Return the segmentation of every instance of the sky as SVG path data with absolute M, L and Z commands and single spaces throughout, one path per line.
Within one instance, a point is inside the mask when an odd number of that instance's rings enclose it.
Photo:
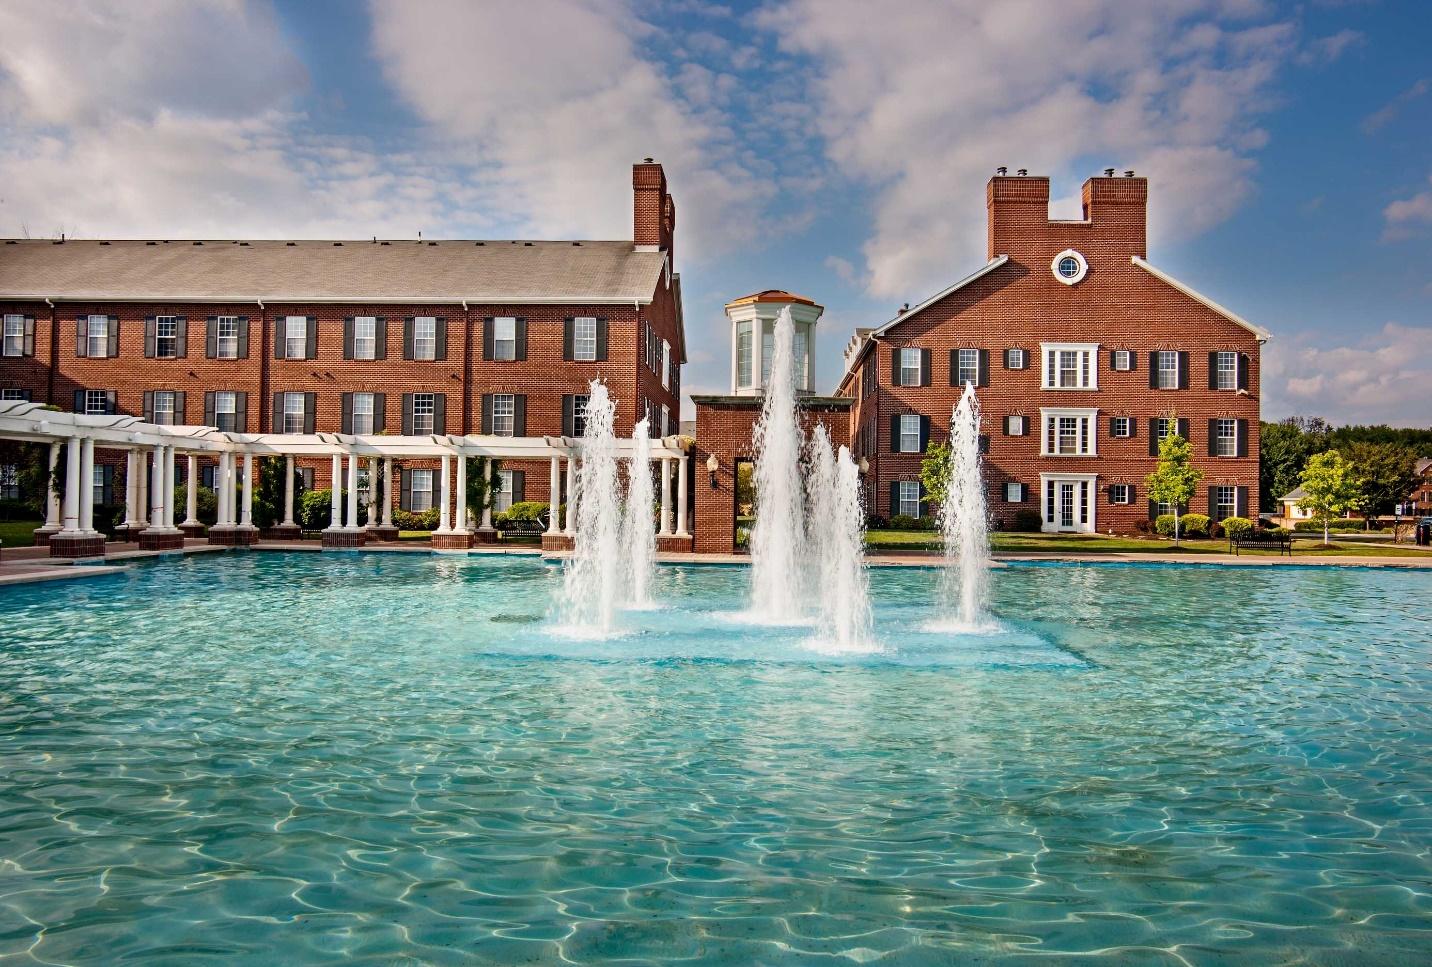
M 827 307 L 817 331 L 817 389 L 833 391 L 852 329 L 886 323 L 902 302 L 917 303 L 984 263 L 984 183 L 999 164 L 1051 176 L 1055 216 L 1076 216 L 1080 183 L 1108 166 L 1150 177 L 1150 261 L 1275 334 L 1264 353 L 1264 419 L 1317 415 L 1332 421 L 1432 426 L 1432 27 L 1425 0 L 901 0 L 771 0 L 749 3 L 636 0 L 405 0 L 401 2 L 225 0 L 0 0 L 0 236 L 343 238 L 631 238 L 630 163 L 649 155 L 663 162 L 678 209 L 676 266 L 683 279 L 688 346 L 686 392 L 726 392 L 730 376 L 725 301 L 763 288 L 789 288 Z

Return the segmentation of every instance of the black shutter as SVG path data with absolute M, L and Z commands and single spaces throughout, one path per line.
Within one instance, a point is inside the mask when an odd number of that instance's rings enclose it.
M 1177 353 L 1178 363 L 1178 388 L 1180 390 L 1189 388 L 1189 354 L 1183 350 Z
M 1129 437 L 1133 438 L 1137 436 L 1137 418 L 1133 417 L 1128 417 L 1129 433 Z
M 563 321 L 563 341 L 562 345 L 564 361 L 572 361 L 574 358 L 574 336 L 575 320 L 571 317 L 565 317 Z
M 276 316 L 273 322 L 274 342 L 274 359 L 282 359 L 286 358 L 285 346 L 285 337 L 287 322 L 286 316 Z
M 155 358 L 156 354 L 156 320 L 154 316 L 145 317 L 144 346 L 144 354 L 145 358 Z
M 604 361 L 608 360 L 609 346 L 609 319 L 598 317 L 596 321 L 596 361 Z
M 892 481 L 889 486 L 889 517 L 893 518 L 899 514 L 899 485 L 897 481 Z
M 105 391 L 106 398 L 105 411 L 107 415 L 114 415 L 118 413 L 117 396 L 117 391 L 111 390 Z
M 375 345 L 374 358 L 377 360 L 384 360 L 387 356 L 387 320 L 383 317 L 377 317 L 375 320 Z
M 206 327 L 205 350 L 206 358 L 217 358 L 217 318 L 213 316 L 209 316 L 206 320 Z
M 1150 456 L 1158 457 L 1160 442 L 1158 432 L 1159 424 L 1158 420 L 1167 418 L 1155 418 L 1150 420 L 1149 445 L 1149 452 Z
M 1248 518 L 1248 487 L 1244 486 L 1239 486 L 1235 488 L 1235 515 L 1242 518 Z
M 1109 351 L 1108 362 L 1108 366 L 1111 371 L 1117 371 L 1117 358 L 1118 350 L 1111 350 Z
M 316 392 L 308 392 L 304 394 L 304 431 L 307 435 L 315 433 L 316 419 Z
M 249 318 L 240 316 L 237 321 L 237 356 L 241 359 L 247 359 L 249 354 Z
M 401 435 L 408 436 L 413 435 L 413 409 L 414 393 L 403 393 L 401 404 L 401 420 L 400 427 Z
M 434 360 L 443 361 L 447 359 L 447 346 L 448 342 L 447 321 L 446 317 L 438 317 L 435 321 L 435 351 Z
M 1208 389 L 1213 390 L 1218 389 L 1217 379 L 1218 361 L 1218 351 L 1210 351 L 1208 354 Z
M 893 346 L 890 351 L 891 369 L 891 386 L 898 386 L 903 385 L 901 381 L 902 377 L 902 372 L 899 357 L 900 350 Z
M 87 335 L 88 323 L 86 317 L 79 317 L 76 321 L 76 356 L 82 358 L 87 356 Z
M 271 432 L 276 433 L 281 433 L 285 432 L 284 410 L 284 402 L 285 394 L 281 392 L 275 392 L 273 395 L 272 406 L 272 415 Z
M 353 397 L 353 393 L 341 393 L 341 427 L 340 432 L 344 434 L 352 434 Z
M 574 436 L 574 397 L 570 394 L 564 394 L 562 398 L 562 435 L 568 437 Z
M 317 359 L 317 319 L 313 315 L 306 318 L 306 340 L 305 338 L 306 359 Z
M 344 317 L 343 322 L 343 337 L 342 358 L 345 360 L 353 360 L 355 353 L 354 349 L 355 335 L 355 323 L 353 317 Z
M 174 417 L 176 424 L 183 425 L 187 425 L 186 396 L 186 391 L 176 391 L 174 394 Z
M 119 318 L 116 316 L 108 316 L 108 324 L 107 357 L 112 358 L 118 357 L 119 352 Z
M 1190 424 L 1188 419 L 1181 418 L 1176 420 L 1175 428 L 1175 432 L 1186 441 L 1191 441 L 1190 432 Z
M 988 454 L 990 447 L 990 438 L 988 434 L 981 434 L 978 438 L 978 452 L 981 454 Z
M 922 481 L 918 486 L 919 503 L 918 504 L 918 517 L 923 518 L 929 516 L 928 493 Z
M 524 395 L 516 395 L 514 398 L 514 436 L 519 437 L 526 437 L 526 409 L 527 397 Z
M 414 358 L 415 326 L 415 317 L 404 317 L 403 323 L 404 327 L 403 332 L 403 360 L 411 360 Z
M 204 392 L 204 425 L 213 427 L 215 424 L 215 403 L 213 390 Z
M 482 394 L 481 401 L 480 434 L 489 435 L 492 433 L 493 416 L 493 394 Z
M 1249 354 L 1239 353 L 1237 357 L 1237 389 L 1241 390 L 1246 392 L 1250 390 L 1250 379 L 1251 359 Z
M 900 453 L 900 414 L 891 414 L 890 421 L 890 444 L 892 453 Z
M 1236 448 L 1235 452 L 1237 457 L 1248 457 L 1248 449 L 1249 422 L 1244 419 L 1235 420 Z
M 143 391 L 142 410 L 142 420 L 147 423 L 153 423 L 153 391 Z
M 919 452 L 923 453 L 927 451 L 930 434 L 930 417 L 921 414 L 920 419 L 920 437 Z
M 527 352 L 528 348 L 527 343 L 527 320 L 523 317 L 517 317 L 515 321 L 516 346 L 515 359 L 519 361 L 525 361 L 527 358 Z
M 1158 503 L 1151 499 L 1147 501 L 1148 513 L 1148 518 L 1151 520 L 1155 520 L 1158 515 Z
M 113 479 L 115 467 L 109 463 L 102 466 L 102 503 L 108 505 L 114 503 L 113 494 Z
M 1116 422 L 1118 418 L 1110 416 L 1108 424 L 1108 433 L 1111 439 L 1116 437 Z
M 1135 350 L 1128 351 L 1129 371 L 1137 371 L 1137 362 L 1138 354 Z
M 949 385 L 953 387 L 960 385 L 959 378 L 959 349 L 951 349 L 949 352 Z
M 1210 520 L 1217 520 L 1217 509 L 1214 490 L 1213 486 L 1210 485 L 1207 490 L 1207 513 Z
M 176 357 L 181 358 L 187 358 L 187 317 L 178 316 L 174 317 L 175 335 L 175 349 Z
M 483 360 L 490 361 L 494 359 L 495 352 L 494 347 L 494 322 L 493 317 L 486 317 L 483 321 L 482 333 L 483 347 Z
M 405 469 L 399 468 L 400 486 L 400 493 L 399 508 L 405 511 L 409 510 L 411 506 L 411 480 L 410 471 Z
M 83 413 L 85 406 L 85 390 L 81 389 L 76 389 L 73 395 L 73 405 L 72 412 L 77 413 Z
M 374 422 L 373 427 L 375 433 L 383 433 L 386 429 L 386 393 L 381 392 L 373 393 L 373 400 Z
M 931 351 L 928 349 L 920 349 L 920 365 L 921 369 L 919 386 L 931 386 Z
M 236 432 L 247 432 L 247 392 L 235 392 L 235 428 Z
M 1149 387 L 1154 389 L 1158 388 L 1158 359 L 1159 353 L 1157 351 L 1149 353 Z
M 985 387 L 989 385 L 989 350 L 983 348 L 978 350 L 978 379 L 977 386 L 981 387 Z
M 434 394 L 434 433 L 440 435 L 446 433 L 445 413 L 446 407 L 446 394 Z
M 512 484 L 512 499 L 514 503 L 524 502 L 525 498 L 525 471 L 521 470 L 510 471 Z
M 1216 456 L 1216 444 L 1218 428 L 1218 419 L 1208 419 L 1207 424 L 1208 433 L 1207 446 L 1207 455 L 1212 456 Z

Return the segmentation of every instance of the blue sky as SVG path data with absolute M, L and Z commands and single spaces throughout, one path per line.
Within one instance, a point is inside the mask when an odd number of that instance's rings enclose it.
M 1265 355 L 1265 416 L 1320 415 L 1333 420 L 1432 425 L 1432 30 L 1423 1 L 1168 0 L 1136 4 L 1113 0 L 908 0 L 896 6 L 853 0 L 774 0 L 762 3 L 532 0 L 522 3 L 189 2 L 144 0 L 124 4 L 0 2 L 0 234 L 101 236 L 412 237 L 629 237 L 629 163 L 647 154 L 665 162 L 679 209 L 677 265 L 684 277 L 690 354 L 687 391 L 722 391 L 728 375 L 724 301 L 764 287 L 792 288 L 828 306 L 818 337 L 818 386 L 833 388 L 851 329 L 885 322 L 901 302 L 917 302 L 983 262 L 983 182 L 1000 163 L 1052 176 L 1056 205 L 1068 205 L 1085 177 L 1109 165 L 1151 177 L 1151 261 L 1275 333 Z

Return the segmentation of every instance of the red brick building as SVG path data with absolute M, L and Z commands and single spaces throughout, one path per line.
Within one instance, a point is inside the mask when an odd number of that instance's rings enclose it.
M 1147 500 L 1143 479 L 1155 466 L 1159 439 L 1171 427 L 1192 442 L 1196 464 L 1206 474 L 1189 509 L 1215 518 L 1257 515 L 1261 345 L 1269 334 L 1164 274 L 1146 261 L 1147 179 L 1107 172 L 1083 185 L 1083 219 L 1064 221 L 1049 218 L 1049 179 L 1001 173 L 988 182 L 988 264 L 876 329 L 856 331 L 837 394 L 854 399 L 850 429 L 853 453 L 869 463 L 867 505 L 876 516 L 929 513 L 918 472 L 928 446 L 946 439 L 953 407 L 967 381 L 975 384 L 981 404 L 989 505 L 996 524 L 1011 527 L 1020 511 L 1036 513 L 1045 531 L 1134 532 L 1161 510 Z
M 678 432 L 684 340 L 680 279 L 673 265 L 675 210 L 661 165 L 648 160 L 633 166 L 633 236 L 621 241 L 344 240 L 336 241 L 92 240 L 0 240 L 0 311 L 7 336 L 0 357 L 0 397 L 50 403 L 80 412 L 131 414 L 161 424 L 203 424 L 241 432 L 578 435 L 588 382 L 601 376 L 619 402 L 617 433 L 629 433 L 641 414 L 650 412 L 655 436 Z M 548 499 L 547 463 L 505 465 L 503 502 Z M 439 490 L 422 472 L 393 491 L 421 510 Z M 328 486 L 329 462 L 309 462 L 315 486 Z

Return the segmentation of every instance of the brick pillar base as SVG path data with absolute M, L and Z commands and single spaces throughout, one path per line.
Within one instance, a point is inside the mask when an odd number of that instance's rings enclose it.
M 564 534 L 558 534 L 554 535 L 543 533 L 541 546 L 543 551 L 571 551 L 573 548 L 574 539 Z
M 160 533 L 143 532 L 138 533 L 137 538 L 140 548 L 144 550 L 164 550 L 183 549 L 185 536 L 182 532 Z
M 296 524 L 291 525 L 279 524 L 263 531 L 263 537 L 267 540 L 284 541 L 301 539 L 302 535 L 301 527 Z
M 48 544 L 50 558 L 90 558 L 103 557 L 105 553 L 105 539 L 103 535 L 77 537 L 57 534 L 50 537 Z
M 430 538 L 431 547 L 436 550 L 465 550 L 472 547 L 472 537 L 471 533 L 453 534 L 443 534 L 433 533 Z
M 691 553 L 693 549 L 693 538 L 689 536 L 682 537 L 672 536 L 657 536 L 656 541 L 656 550 L 661 553 Z
M 53 535 L 58 533 L 58 529 L 47 529 L 43 527 L 34 530 L 32 536 L 33 546 L 48 546 Z
M 199 539 L 204 537 L 206 528 L 204 524 L 200 523 L 194 524 L 182 524 L 178 525 L 179 530 L 183 533 L 184 537 L 190 539 Z
M 369 539 L 373 541 L 392 542 L 397 541 L 400 535 L 399 528 L 395 526 L 387 526 L 373 525 L 368 527 L 368 533 Z
M 208 543 L 225 546 L 246 546 L 259 542 L 259 531 L 255 528 L 230 527 L 225 528 L 214 527 L 208 531 Z
M 357 549 L 363 547 L 367 537 L 364 531 L 332 530 L 325 530 L 322 534 L 322 547 L 326 549 Z
M 475 543 L 481 545 L 494 545 L 500 542 L 500 533 L 495 529 L 489 529 L 485 530 L 480 528 L 473 533 Z

